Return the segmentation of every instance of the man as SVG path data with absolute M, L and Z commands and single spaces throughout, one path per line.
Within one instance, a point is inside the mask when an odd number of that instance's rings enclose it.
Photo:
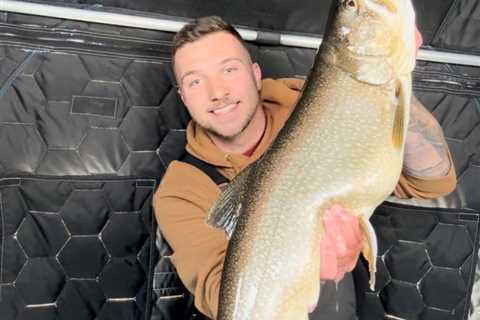
M 252 62 L 249 54 L 239 35 L 233 28 L 218 17 L 204 17 L 184 27 L 175 37 L 172 62 L 180 96 L 192 117 L 187 129 L 187 152 L 201 163 L 214 168 L 228 181 L 232 179 L 248 165 L 259 158 L 274 139 L 292 112 L 304 81 L 296 79 L 262 80 L 260 66 Z M 169 167 L 154 198 L 154 208 L 161 231 L 173 250 L 172 261 L 186 287 L 194 294 L 196 308 L 209 317 L 215 319 L 217 314 L 220 280 L 227 243 L 225 233 L 208 226 L 205 222 L 207 212 L 219 195 L 221 189 L 203 170 L 186 162 L 174 161 Z M 405 154 L 405 165 L 402 176 L 394 192 L 398 197 L 437 197 L 448 193 L 455 188 L 456 178 L 449 152 L 439 125 L 429 113 L 414 98 Z M 342 208 L 336 207 L 324 216 L 325 236 L 321 243 L 322 253 L 322 271 L 319 277 L 326 279 L 340 280 L 345 274 L 353 269 L 364 241 L 357 219 Z

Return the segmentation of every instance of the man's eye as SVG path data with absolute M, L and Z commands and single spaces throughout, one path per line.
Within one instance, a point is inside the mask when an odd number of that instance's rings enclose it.
M 238 68 L 236 67 L 226 67 L 224 71 L 228 74 L 228 73 L 232 73 L 238 70 Z
M 188 84 L 189 87 L 191 88 L 199 85 L 200 83 L 200 79 L 195 79 L 191 80 Z

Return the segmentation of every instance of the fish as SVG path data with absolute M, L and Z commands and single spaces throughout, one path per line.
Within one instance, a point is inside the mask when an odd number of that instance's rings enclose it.
M 415 14 L 411 0 L 334 0 L 334 10 L 310 72 L 294 111 L 265 154 L 239 174 L 220 195 L 208 214 L 207 223 L 226 230 L 229 238 L 220 285 L 218 320 L 307 320 L 309 307 L 317 304 L 320 290 L 320 241 L 324 232 L 322 218 L 323 214 L 334 205 L 341 205 L 358 217 L 366 239 L 362 253 L 369 264 L 370 286 L 374 287 L 377 250 L 377 239 L 369 219 L 376 207 L 392 194 L 401 174 L 412 92 L 412 72 L 416 61 L 415 34 Z

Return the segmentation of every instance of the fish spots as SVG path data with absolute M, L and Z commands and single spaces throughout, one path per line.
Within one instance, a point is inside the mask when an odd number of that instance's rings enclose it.
M 355 53 L 362 55 L 366 55 L 367 51 L 366 47 L 364 46 L 355 46 L 351 45 L 347 47 L 348 50 Z
M 389 17 L 393 17 L 394 13 L 396 13 L 397 9 L 391 0 L 365 0 L 365 3 L 368 9 L 374 12 L 379 15 L 387 18 Z
M 348 35 L 351 31 L 351 29 L 347 27 L 343 26 L 339 28 L 338 33 L 342 38 L 343 38 Z

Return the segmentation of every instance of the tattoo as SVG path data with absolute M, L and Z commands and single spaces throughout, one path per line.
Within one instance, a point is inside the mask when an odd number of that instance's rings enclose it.
M 442 129 L 434 117 L 416 98 L 412 96 L 410 118 L 406 139 L 404 161 L 403 172 L 411 176 L 422 177 L 427 177 L 444 176 L 450 171 L 451 163 L 448 151 L 448 146 L 444 137 Z

